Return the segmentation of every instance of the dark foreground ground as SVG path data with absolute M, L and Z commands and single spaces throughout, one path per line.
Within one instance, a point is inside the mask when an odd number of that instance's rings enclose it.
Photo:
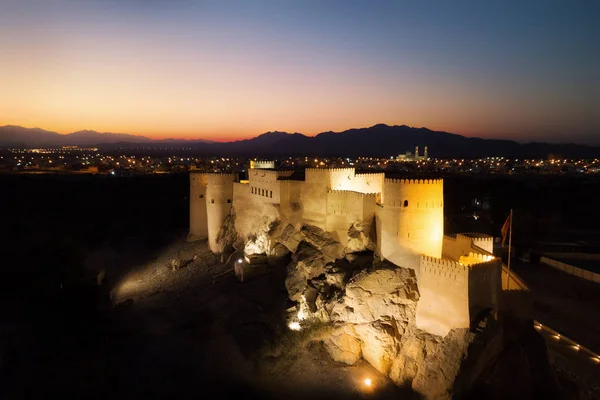
M 284 267 L 244 284 L 237 281 L 228 265 L 217 263 L 204 242 L 193 245 L 178 240 L 152 260 L 121 277 L 115 284 L 110 303 L 106 303 L 93 314 L 80 315 L 81 320 L 58 320 L 49 314 L 43 326 L 31 326 L 20 340 L 20 352 L 13 361 L 4 388 L 8 398 L 38 398 L 50 395 L 84 398 L 197 397 L 208 396 L 226 398 L 413 398 L 412 394 L 398 388 L 367 364 L 350 367 L 332 361 L 319 342 L 306 342 L 309 332 L 292 332 L 285 326 L 284 311 L 288 306 L 284 284 Z M 196 260 L 177 271 L 171 271 L 169 260 L 174 257 L 190 261 L 194 254 L 199 255 Z M 368 377 L 374 382 L 371 389 L 364 387 L 363 380 Z M 37 334 L 38 329 L 47 333 L 42 338 Z

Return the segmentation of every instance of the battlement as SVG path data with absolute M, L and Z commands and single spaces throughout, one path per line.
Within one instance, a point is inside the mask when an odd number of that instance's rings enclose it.
M 354 175 L 355 169 L 350 167 L 351 168 L 307 168 L 305 169 L 306 173 L 328 174 L 337 172 L 346 173 L 353 173 Z
M 328 191 L 328 193 L 337 194 L 346 194 L 355 195 L 356 197 L 367 198 L 371 198 L 376 199 L 378 193 L 363 193 L 350 190 L 338 190 L 332 189 Z
M 385 178 L 384 182 L 387 184 L 396 184 L 411 185 L 415 184 L 422 185 L 439 185 L 443 183 L 443 179 L 406 179 L 398 178 L 400 179 L 392 178 Z
M 482 233 L 470 232 L 462 232 L 464 233 L 459 233 L 455 236 L 460 236 L 481 240 L 492 241 L 493 237 L 487 234 Z
M 469 270 L 469 267 L 460 263 L 451 260 L 421 255 L 420 264 L 420 271 L 421 275 L 425 274 L 432 275 L 453 280 L 456 280 L 460 277 L 466 278 Z
M 358 172 L 354 175 L 357 177 L 362 177 L 366 178 L 370 177 L 375 178 L 380 178 L 385 176 L 386 175 L 382 172 L 383 173 L 358 173 Z
M 469 252 L 468 255 L 460 257 L 459 262 L 462 264 L 470 266 L 471 268 L 475 268 L 479 265 L 486 263 L 494 259 L 492 255 L 483 254 L 481 253 Z
M 210 185 L 222 185 L 231 184 L 236 180 L 237 176 L 236 174 L 218 173 L 208 173 L 207 175 L 206 173 L 207 179 L 207 183 Z
M 190 182 L 191 186 L 195 187 L 196 186 L 206 186 L 207 184 L 207 174 L 194 171 L 190 173 Z

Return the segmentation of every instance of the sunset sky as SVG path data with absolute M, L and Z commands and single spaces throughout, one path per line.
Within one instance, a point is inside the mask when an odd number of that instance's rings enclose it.
M 112 0 L 0 0 L 0 123 L 42 128 L 64 133 L 85 129 L 146 135 L 157 138 L 171 137 L 228 140 L 250 137 L 271 130 L 315 134 L 324 131 L 370 126 L 378 123 L 410 125 L 480 137 L 499 137 L 519 140 L 569 141 L 600 144 L 600 0 L 482 1 L 439 0 L 379 1 L 276 0 L 272 1 Z

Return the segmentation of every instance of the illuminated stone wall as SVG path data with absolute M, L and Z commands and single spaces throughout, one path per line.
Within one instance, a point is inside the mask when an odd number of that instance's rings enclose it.
M 262 197 L 266 202 L 280 204 L 280 186 L 278 181 L 278 177 L 286 174 L 285 172 L 281 172 L 270 170 L 265 170 L 255 169 L 249 171 L 249 178 L 250 192 L 252 195 Z M 289 175 L 292 172 L 288 172 Z
M 420 297 L 417 307 L 416 321 L 417 327 L 433 334 L 444 336 L 453 328 L 466 328 L 470 327 L 469 304 L 469 268 L 454 261 L 425 256 L 420 256 L 420 271 L 418 282 Z
M 207 175 L 202 173 L 192 172 L 190 175 L 190 228 L 188 238 L 189 241 L 194 241 L 208 238 L 206 195 Z
M 418 272 L 420 254 L 440 258 L 442 254 L 443 230 L 443 180 L 407 180 L 385 179 L 383 189 L 383 207 L 378 210 L 378 252 L 380 256 L 398 265 L 414 269 Z
M 382 203 L 384 199 L 383 199 L 381 195 L 383 192 L 383 185 L 385 177 L 385 173 L 375 173 L 361 174 L 357 173 L 355 176 L 353 186 L 353 190 L 360 193 L 371 193 L 380 194 L 378 202 Z
M 421 296 L 417 305 L 416 323 L 419 328 L 431 333 L 444 336 L 453 328 L 468 328 L 472 321 L 481 311 L 498 310 L 501 287 L 501 259 L 480 257 L 478 264 L 466 265 L 451 260 L 420 256 L 420 274 L 418 278 L 419 291 Z
M 235 179 L 235 175 L 231 174 L 206 174 L 207 178 L 206 199 L 207 216 L 208 238 L 209 247 L 214 253 L 218 252 L 216 239 L 226 217 L 230 212 L 233 202 L 233 183 Z
M 365 231 L 369 232 L 372 224 L 375 218 L 376 198 L 376 194 L 367 194 L 350 191 L 342 191 L 332 190 L 327 193 L 326 227 L 325 230 L 334 233 L 334 237 L 342 244 L 346 246 L 348 237 L 348 230 L 353 225 L 361 225 Z

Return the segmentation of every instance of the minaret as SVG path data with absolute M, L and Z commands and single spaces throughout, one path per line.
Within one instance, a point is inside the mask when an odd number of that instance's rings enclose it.
M 424 151 L 424 159 L 427 160 L 428 160 L 428 148 L 429 147 L 425 146 Z
M 419 146 L 415 146 L 415 151 L 414 160 L 418 160 L 419 158 Z

